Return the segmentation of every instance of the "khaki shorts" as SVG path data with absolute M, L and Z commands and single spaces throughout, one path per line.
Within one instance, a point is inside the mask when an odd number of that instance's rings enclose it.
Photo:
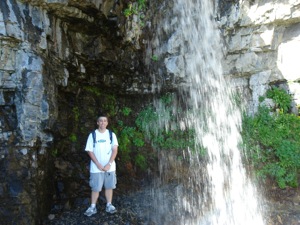
M 103 185 L 105 189 L 115 189 L 116 187 L 117 180 L 115 171 L 113 172 L 106 172 L 94 173 L 90 173 L 90 179 L 89 184 L 93 192 L 101 192 Z

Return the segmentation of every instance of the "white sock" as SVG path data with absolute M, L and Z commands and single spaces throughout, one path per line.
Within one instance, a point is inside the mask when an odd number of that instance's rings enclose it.
M 108 201 L 107 206 L 111 205 L 111 202 L 109 202 Z
M 96 207 L 96 204 L 91 204 L 91 207 L 94 208 Z

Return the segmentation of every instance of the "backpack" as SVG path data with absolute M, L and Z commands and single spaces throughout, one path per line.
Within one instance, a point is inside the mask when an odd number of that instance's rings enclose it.
M 93 141 L 93 148 L 95 148 L 96 140 L 96 136 L 95 129 L 92 133 Z M 114 133 L 110 130 L 108 130 L 109 132 L 110 140 L 110 144 L 112 144 L 112 133 Z

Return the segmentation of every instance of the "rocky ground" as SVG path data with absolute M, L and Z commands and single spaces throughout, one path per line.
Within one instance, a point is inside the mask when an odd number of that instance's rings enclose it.
M 267 201 L 269 209 L 267 221 L 267 225 L 300 225 L 300 188 L 288 188 L 283 190 L 276 188 L 271 188 L 267 193 Z
M 81 200 L 81 203 L 76 206 L 70 207 L 64 207 L 64 209 L 59 209 L 59 207 L 54 208 L 49 214 L 47 218 L 42 222 L 42 225 L 82 225 L 80 224 L 88 225 L 90 224 L 97 225 L 149 225 L 153 224 L 150 220 L 147 214 L 151 208 L 150 197 L 151 193 L 150 190 L 143 185 L 139 186 L 135 185 L 130 186 L 136 186 L 136 189 L 129 188 L 129 184 L 119 184 L 117 188 L 114 192 L 113 203 L 117 210 L 115 214 L 106 213 L 105 208 L 105 198 L 102 192 L 101 193 L 98 201 L 97 208 L 97 213 L 90 217 L 84 215 L 85 210 L 89 207 L 89 193 L 87 193 L 86 198 Z
M 97 214 L 90 217 L 84 216 L 84 212 L 88 206 L 88 199 L 86 199 L 86 203 L 75 207 L 72 207 L 67 210 L 53 210 L 42 224 L 45 225 L 87 225 L 91 224 L 96 225 L 162 225 L 155 222 L 155 206 L 151 201 L 151 196 L 154 191 L 146 187 L 141 187 L 140 189 L 134 190 L 128 190 L 124 191 L 116 190 L 114 198 L 114 204 L 118 210 L 118 212 L 114 214 L 109 214 L 105 212 L 105 201 L 103 196 L 100 197 L 100 202 L 97 206 Z M 266 225 L 300 225 L 300 189 L 288 189 L 282 190 L 274 188 L 268 191 L 268 196 L 266 203 L 268 210 L 265 212 L 266 216 Z M 172 195 L 174 186 L 170 186 L 170 195 Z M 175 218 L 173 225 L 177 224 Z M 164 223 L 164 225 L 170 225 L 170 223 Z M 126 187 L 121 187 L 119 188 L 123 189 Z
M 145 197 L 146 199 L 145 193 L 139 192 L 134 195 L 124 196 L 114 198 L 114 205 L 118 211 L 114 214 L 110 214 L 105 212 L 105 208 L 104 197 L 97 206 L 97 214 L 90 217 L 85 216 L 84 213 L 88 206 L 84 205 L 75 207 L 68 210 L 64 210 L 61 212 L 51 212 L 46 220 L 41 224 L 46 225 L 90 225 L 88 224 L 98 225 L 154 225 L 154 222 L 152 222 L 148 215 L 151 206 L 145 204 Z M 140 203 L 143 202 L 143 204 Z

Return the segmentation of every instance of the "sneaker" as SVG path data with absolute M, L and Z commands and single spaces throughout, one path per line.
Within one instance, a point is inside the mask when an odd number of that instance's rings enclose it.
M 111 204 L 110 204 L 106 206 L 106 212 L 113 214 L 114 213 L 117 211 L 115 207 Z
M 93 207 L 89 207 L 84 214 L 85 215 L 89 217 L 92 216 L 92 215 L 97 213 L 97 211 L 96 207 L 92 208 Z

